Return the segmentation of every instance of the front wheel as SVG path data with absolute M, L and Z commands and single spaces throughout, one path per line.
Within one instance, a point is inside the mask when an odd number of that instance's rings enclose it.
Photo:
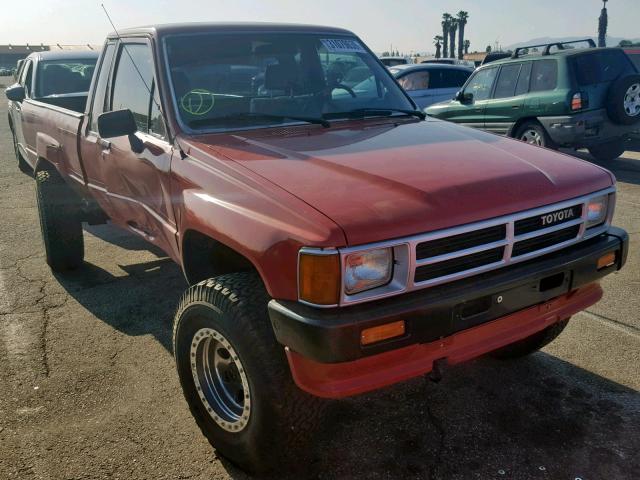
M 267 305 L 269 298 L 258 275 L 248 272 L 224 275 L 200 282 L 187 290 L 182 298 L 175 316 L 173 338 L 174 353 L 180 382 L 191 412 L 204 435 L 218 452 L 246 470 L 253 472 L 262 472 L 284 463 L 303 452 L 303 444 L 319 418 L 321 401 L 299 390 L 293 383 L 282 346 L 277 343 L 268 318 Z
M 531 121 L 525 123 L 516 131 L 515 138 L 526 143 L 548 148 L 557 148 L 542 125 L 537 122 Z
M 524 339 L 504 347 L 489 354 L 495 358 L 504 359 L 512 359 L 526 356 L 536 352 L 554 340 L 564 329 L 569 321 L 569 317 L 548 327 L 543 330 L 532 335 Z
M 625 149 L 624 142 L 621 138 L 617 140 L 613 141 L 594 146 L 588 148 L 589 152 L 596 160 L 603 162 L 607 162 L 612 161 L 620 157 L 624 153 Z

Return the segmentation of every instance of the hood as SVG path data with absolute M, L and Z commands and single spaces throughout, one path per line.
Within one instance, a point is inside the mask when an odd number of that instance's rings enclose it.
M 438 120 L 393 122 L 386 120 L 355 122 L 326 129 L 317 126 L 267 129 L 230 134 L 205 135 L 189 139 L 199 148 L 233 160 L 291 193 L 331 219 L 344 230 L 349 245 L 363 244 L 437 230 L 525 210 L 568 199 L 609 187 L 614 181 L 606 170 L 581 160 L 549 150 Z

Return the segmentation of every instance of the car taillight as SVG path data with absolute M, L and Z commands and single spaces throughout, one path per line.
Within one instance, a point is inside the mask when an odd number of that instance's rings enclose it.
M 588 106 L 588 98 L 585 94 L 581 92 L 577 92 L 572 96 L 571 103 L 571 110 L 575 111 L 583 109 Z

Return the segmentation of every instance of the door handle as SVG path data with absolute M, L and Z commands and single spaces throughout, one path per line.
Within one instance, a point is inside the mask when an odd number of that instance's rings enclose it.
M 98 139 L 98 143 L 103 149 L 104 150 L 110 150 L 111 144 L 111 142 L 103 139 L 101 138 Z
M 521 107 L 517 105 L 510 107 L 515 110 L 519 109 Z

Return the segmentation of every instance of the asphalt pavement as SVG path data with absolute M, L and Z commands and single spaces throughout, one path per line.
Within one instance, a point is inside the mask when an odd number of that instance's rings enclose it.
M 85 228 L 86 265 L 78 271 L 64 276 L 53 275 L 45 263 L 38 224 L 33 179 L 18 171 L 6 118 L 6 102 L 0 103 L 0 479 L 243 479 L 248 477 L 215 454 L 192 420 L 178 384 L 170 344 L 172 318 L 177 301 L 186 285 L 178 267 L 161 253 L 127 233 L 109 225 Z M 507 362 L 484 358 L 446 370 L 439 384 L 420 378 L 378 392 L 332 403 L 325 423 L 314 439 L 312 460 L 296 478 L 547 479 L 636 479 L 640 477 L 640 252 L 640 153 L 632 151 L 608 165 L 620 181 L 615 223 L 630 232 L 631 246 L 627 267 L 604 280 L 605 298 L 586 312 L 577 314 L 561 336 L 544 350 L 525 359 Z M 593 160 L 585 152 L 578 155 L 588 161 Z

